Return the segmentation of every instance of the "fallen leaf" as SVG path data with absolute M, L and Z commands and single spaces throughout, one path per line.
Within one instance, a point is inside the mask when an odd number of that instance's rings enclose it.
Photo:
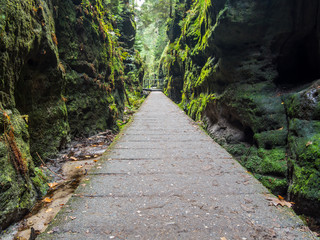
M 306 147 L 308 147 L 308 146 L 313 144 L 313 142 L 312 141 L 308 141 L 306 144 Z
M 283 199 L 285 198 L 280 195 L 278 195 L 278 198 L 281 200 L 285 200 Z
M 227 240 L 227 238 L 223 237 L 219 238 L 222 240 Z
M 97 147 L 97 145 L 93 144 L 95 145 L 91 145 L 91 147 Z
M 99 156 L 100 155 L 94 155 L 95 158 Z
M 77 158 L 72 156 L 73 157 L 70 157 L 71 160 L 75 161 L 79 160 Z
M 287 202 L 287 201 L 275 198 L 270 197 L 266 199 L 271 202 L 270 203 L 270 204 L 276 206 L 281 205 L 282 207 L 284 206 L 288 206 L 286 207 L 291 208 L 294 203 L 292 202 Z
M 59 204 L 60 206 L 64 206 L 66 204 Z
M 57 186 L 59 184 L 55 182 L 52 183 L 48 183 L 48 186 L 51 188 L 53 188 Z
M 94 162 L 98 162 L 98 160 L 93 160 Z
M 280 131 L 284 129 L 284 127 L 282 127 L 277 130 Z
M 91 158 L 91 156 L 87 155 L 86 154 L 85 158 Z
M 72 220 L 75 220 L 76 218 L 77 217 L 70 216 L 68 217 Z
M 45 197 L 42 201 L 46 203 L 50 203 L 54 200 L 51 198 L 46 197 L 46 199 Z
M 53 209 L 54 208 L 50 208 L 45 211 L 47 213 L 52 211 Z
M 54 232 L 52 230 L 47 232 L 48 234 L 52 234 Z
M 84 167 L 81 165 L 79 166 L 77 166 L 76 169 L 80 169 Z

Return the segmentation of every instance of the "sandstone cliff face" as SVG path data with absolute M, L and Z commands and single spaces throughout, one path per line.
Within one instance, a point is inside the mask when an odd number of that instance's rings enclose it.
M 62 0 L 31 0 L 27 1 L 15 0 L 0 0 L 0 77 L 1 81 L 0 90 L 1 99 L 0 104 L 0 230 L 6 227 L 12 222 L 16 220 L 32 208 L 37 198 L 46 193 L 46 177 L 38 167 L 39 163 L 37 152 L 45 160 L 52 157 L 60 150 L 65 147 L 70 138 L 76 136 L 86 136 L 102 130 L 113 128 L 117 119 L 121 117 L 124 106 L 125 96 L 124 80 L 131 84 L 131 78 L 124 79 L 124 52 L 120 46 L 117 37 L 120 33 L 110 11 L 101 0 L 82 1 Z
M 177 5 L 177 9 L 184 10 L 183 22 L 181 26 L 181 35 L 171 39 L 162 60 L 162 70 L 167 80 L 167 94 L 184 108 L 187 113 L 195 119 L 204 121 L 210 134 L 236 156 L 242 164 L 276 194 L 289 194 L 290 198 L 298 203 L 297 207 L 302 209 L 310 203 L 319 210 L 320 196 L 319 127 L 320 85 L 316 80 L 320 77 L 320 20 L 319 1 L 283 1 L 222 0 L 210 1 L 199 0 L 189 7 L 187 1 Z M 173 23 L 170 28 L 178 28 L 177 23 Z M 319 213 L 313 209 L 315 215 Z

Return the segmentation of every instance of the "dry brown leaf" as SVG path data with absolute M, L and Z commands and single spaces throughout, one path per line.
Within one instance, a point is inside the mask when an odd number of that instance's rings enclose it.
M 72 220 L 76 219 L 76 217 L 70 216 L 68 217 Z
M 276 206 L 281 205 L 282 207 L 284 206 L 288 206 L 286 207 L 291 208 L 294 203 L 292 202 L 288 202 L 284 200 L 279 199 L 270 197 L 271 198 L 267 198 L 268 201 L 270 201 L 270 204 Z
M 79 166 L 77 166 L 76 169 L 80 169 L 84 167 L 81 165 Z
M 75 161 L 79 160 L 77 158 L 72 156 L 73 157 L 70 157 L 71 160 Z
M 48 186 L 51 188 L 53 188 L 57 186 L 59 184 L 55 182 L 52 183 L 48 183 Z
M 51 198 L 47 197 L 43 199 L 42 202 L 49 203 L 50 203 L 54 200 Z
M 306 147 L 308 147 L 308 146 L 313 144 L 313 142 L 312 141 L 308 141 L 306 144 Z
M 227 238 L 223 237 L 219 238 L 222 240 L 227 240 Z

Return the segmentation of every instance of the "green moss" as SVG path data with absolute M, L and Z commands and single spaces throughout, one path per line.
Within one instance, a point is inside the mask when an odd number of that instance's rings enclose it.
M 210 82 L 212 82 L 212 77 L 213 79 L 214 75 L 216 72 L 217 65 L 214 65 L 214 59 L 209 57 L 205 65 L 201 70 L 200 76 L 199 77 L 195 84 L 195 88 L 200 89 L 198 90 L 206 91 L 210 90 Z
M 47 184 L 48 179 L 46 175 L 44 174 L 40 168 L 36 167 L 33 170 L 33 172 L 35 176 L 31 178 L 33 184 L 39 193 L 39 195 L 40 197 L 46 195 L 47 191 L 48 191 L 49 187 Z
M 254 139 L 259 147 L 264 148 L 271 149 L 275 147 L 284 146 L 287 144 L 287 129 L 285 128 L 281 128 L 277 130 L 266 131 L 266 132 L 257 133 L 254 135 Z
M 214 94 L 205 94 L 201 93 L 199 97 L 195 98 L 192 96 L 190 104 L 188 106 L 188 115 L 192 117 L 194 120 L 199 121 L 201 120 L 204 112 L 208 104 L 209 103 L 213 102 L 215 98 Z
M 286 195 L 287 187 L 288 184 L 286 179 L 282 178 L 277 178 L 270 176 L 266 176 L 258 174 L 254 174 L 255 177 L 265 186 L 272 191 L 273 194 L 278 195 Z
M 299 197 L 314 200 L 320 201 L 320 192 L 319 188 L 320 184 L 320 171 L 312 168 L 301 167 L 295 163 L 294 168 L 293 182 L 294 183 L 289 186 L 289 191 Z
M 310 121 L 295 119 L 290 120 L 290 127 L 289 144 L 292 155 L 291 163 L 292 165 L 292 172 L 293 176 L 292 183 L 289 187 L 289 191 L 294 195 L 300 198 L 310 199 L 316 201 L 320 201 L 320 191 L 319 187 L 320 181 L 320 136 L 319 132 L 320 130 L 320 126 L 319 121 Z
M 228 145 L 224 146 L 227 150 L 228 152 L 234 156 L 239 157 L 244 155 L 251 149 L 246 145 L 241 143 L 239 144 Z
M 287 173 L 287 166 L 286 153 L 285 149 L 280 148 L 276 148 L 271 150 L 259 149 L 258 152 L 258 156 L 260 156 L 263 160 L 261 163 L 260 168 L 258 172 L 268 175 L 268 174 L 273 175 L 284 177 L 286 177 Z
M 3 114 L 0 115 L 1 128 L 7 131 L 8 126 L 6 125 L 10 124 L 9 129 L 13 129 L 14 135 L 13 140 L 19 150 L 14 150 L 20 152 L 23 159 L 26 159 L 27 163 L 27 170 L 25 173 L 21 173 L 15 166 L 13 162 L 14 161 L 11 147 L 4 137 L 4 132 L 0 136 L 0 209 L 0 226 L 7 226 L 10 222 L 19 218 L 24 213 L 30 210 L 33 206 L 35 202 L 37 194 L 28 174 L 33 173 L 34 166 L 29 150 L 29 137 L 25 120 L 21 116 L 17 110 L 12 111 L 8 110 L 5 110 L 8 114 L 11 120 L 4 124 L 3 118 Z
M 44 159 L 53 157 L 58 151 L 62 149 L 69 140 L 69 125 L 67 121 L 67 111 L 66 107 L 65 102 L 60 99 L 55 100 L 57 101 L 52 101 L 39 107 L 34 109 L 33 111 L 29 113 L 30 128 L 32 131 L 30 132 L 31 142 L 31 152 L 36 159 L 38 159 L 36 152 Z
M 319 163 L 320 159 L 320 134 L 315 134 L 314 136 L 304 141 L 303 144 L 299 144 L 296 150 L 297 156 L 297 161 L 300 165 L 301 166 L 313 166 L 319 170 L 320 172 L 320 167 Z
M 287 167 L 286 154 L 285 149 L 271 149 L 273 150 L 257 149 L 254 148 L 250 151 L 248 156 L 242 156 L 241 163 L 248 169 L 254 173 L 265 175 L 270 175 L 282 177 L 286 177 L 287 171 Z

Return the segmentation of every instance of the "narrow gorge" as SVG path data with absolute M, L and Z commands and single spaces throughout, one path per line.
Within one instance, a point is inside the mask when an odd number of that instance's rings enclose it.
M 294 204 L 294 211 L 305 219 L 312 218 L 320 231 L 320 213 L 320 0 L 102 0 L 0 0 L 0 177 L 0 233 L 21 219 L 48 193 L 50 179 L 42 167 L 47 162 L 54 161 L 59 153 L 69 147 L 75 139 L 86 138 L 107 130 L 115 135 L 126 121 L 125 116 L 132 104 L 143 99 L 143 89 L 159 88 L 160 85 L 150 85 L 150 79 L 160 79 L 163 83 L 163 92 L 204 129 L 218 143 L 237 159 L 247 170 L 276 196 Z M 142 83 L 148 78 L 148 85 Z

